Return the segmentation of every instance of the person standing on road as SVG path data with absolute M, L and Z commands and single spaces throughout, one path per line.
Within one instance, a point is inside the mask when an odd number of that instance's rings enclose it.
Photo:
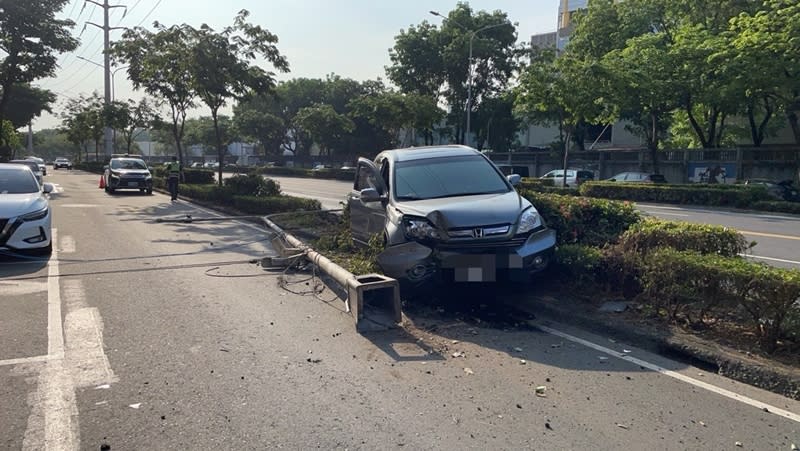
M 168 179 L 168 188 L 171 195 L 171 201 L 176 201 L 178 193 L 178 186 L 180 181 L 182 177 L 182 167 L 178 161 L 176 156 L 172 156 L 172 161 L 167 163 Z

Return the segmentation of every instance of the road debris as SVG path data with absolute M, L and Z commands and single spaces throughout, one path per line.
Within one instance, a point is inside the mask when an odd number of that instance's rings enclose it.
M 454 352 L 452 355 L 453 358 L 464 357 L 465 357 L 465 354 L 462 352 Z
M 103 384 L 96 387 L 95 386 L 95 390 L 104 389 L 108 389 L 110 388 L 110 384 Z
M 545 386 L 537 386 L 535 389 L 535 394 L 540 397 L 546 397 L 546 393 L 547 387 Z
M 453 340 L 452 339 L 451 344 L 457 344 L 461 342 L 458 340 Z
M 702 421 L 699 421 L 699 423 L 701 426 L 706 427 L 706 423 Z
M 736 441 L 735 444 L 736 447 L 743 447 L 743 443 L 739 441 Z
M 548 421 L 547 423 L 546 421 L 545 425 L 546 429 L 550 430 L 554 430 L 553 429 Z
M 632 351 L 627 349 L 623 349 L 623 351 L 622 352 L 626 354 L 628 354 L 632 352 Z
M 798 447 L 793 443 L 792 442 L 790 449 L 793 451 L 797 451 L 798 449 Z
M 319 363 L 323 360 L 322 359 L 318 359 L 306 358 L 307 362 L 312 363 Z
M 523 349 L 519 347 L 515 347 L 512 349 L 516 352 L 520 352 L 519 353 L 523 352 Z
M 624 429 L 628 430 L 630 428 L 627 425 L 619 423 L 616 423 L 616 426 L 622 429 Z
M 473 375 L 474 373 L 474 371 L 470 368 L 466 367 L 462 370 L 468 375 Z
M 607 361 L 608 361 L 609 358 L 605 356 L 598 356 L 598 359 L 603 363 Z
M 556 344 L 551 344 L 551 348 L 556 349 L 561 347 L 563 343 L 560 343 Z
M 128 406 L 134 409 L 139 409 L 142 403 L 135 403 Z
M 528 362 L 524 359 L 520 359 L 519 363 L 522 365 L 526 365 L 527 363 Z

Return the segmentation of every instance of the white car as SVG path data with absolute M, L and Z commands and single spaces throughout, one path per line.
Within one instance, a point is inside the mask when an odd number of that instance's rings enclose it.
M 46 177 L 47 173 L 45 161 L 41 158 L 31 156 L 24 158 L 27 160 L 35 161 L 39 166 L 40 171 L 44 177 L 45 175 Z
M 53 191 L 53 185 L 49 183 L 40 186 L 31 169 L 24 165 L 0 163 L 0 252 L 5 251 L 15 252 L 22 251 L 29 251 L 41 255 L 49 255 L 52 250 L 51 213 L 47 194 Z

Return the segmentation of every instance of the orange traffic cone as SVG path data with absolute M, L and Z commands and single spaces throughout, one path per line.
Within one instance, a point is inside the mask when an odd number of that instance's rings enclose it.
M 105 182 L 104 177 L 101 176 L 100 179 L 99 183 L 99 187 L 100 189 L 104 189 L 106 186 Z

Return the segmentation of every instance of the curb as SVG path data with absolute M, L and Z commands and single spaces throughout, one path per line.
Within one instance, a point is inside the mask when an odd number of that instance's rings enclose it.
M 779 363 L 743 355 L 737 351 L 676 330 L 671 333 L 659 330 L 647 329 L 633 325 L 618 314 L 595 312 L 590 315 L 575 308 L 577 301 L 558 301 L 541 296 L 531 296 L 534 311 L 529 312 L 547 319 L 577 326 L 596 333 L 614 336 L 623 340 L 634 342 L 639 346 L 666 357 L 683 362 L 737 381 L 773 392 L 800 401 L 800 370 Z M 553 305 L 556 301 L 561 305 Z

